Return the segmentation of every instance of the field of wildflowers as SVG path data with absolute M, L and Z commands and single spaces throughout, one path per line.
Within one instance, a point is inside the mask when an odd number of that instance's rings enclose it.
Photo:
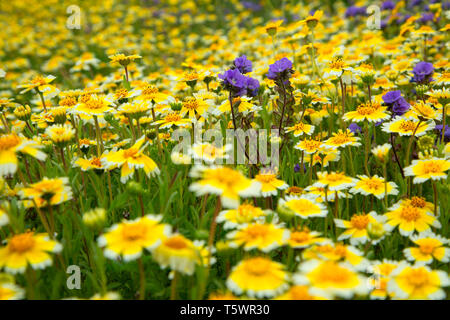
M 0 244 L 0 299 L 271 299 L 294 300 L 337 299 L 448 299 L 450 295 L 450 191 L 447 174 L 450 167 L 450 69 L 449 58 L 450 1 L 415 1 L 161 0 L 112 0 L 98 1 L 50 0 L 28 1 L 10 0 L 0 2 Z

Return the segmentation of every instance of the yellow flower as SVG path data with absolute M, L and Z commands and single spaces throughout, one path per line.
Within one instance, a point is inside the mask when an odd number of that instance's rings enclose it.
M 187 114 L 190 119 L 195 119 L 197 114 L 198 115 L 204 117 L 209 108 L 213 105 L 212 104 L 210 100 L 205 100 L 199 96 L 198 97 L 195 93 L 193 97 L 189 97 L 185 99 L 182 105 L 182 107 L 180 111 L 180 115 L 183 117 Z
M 46 154 L 39 150 L 44 146 L 41 145 L 33 140 L 29 140 L 26 138 L 13 133 L 10 134 L 0 135 L 0 176 L 7 176 L 15 173 L 17 169 L 18 164 L 17 153 L 27 154 L 38 159 L 39 160 L 44 161 L 46 158 Z
M 251 298 L 270 298 L 279 295 L 288 288 L 287 279 L 288 281 L 288 274 L 282 264 L 263 257 L 255 257 L 253 258 L 249 258 L 242 261 L 234 267 L 226 282 L 228 289 L 238 295 L 245 294 Z
M 325 146 L 332 148 L 346 147 L 347 145 L 354 146 L 361 146 L 361 143 L 357 142 L 361 139 L 359 137 L 355 137 L 353 133 L 348 129 L 344 130 L 343 132 L 340 128 L 337 133 L 333 133 L 331 137 L 324 142 Z
M 135 169 L 143 168 L 146 175 L 149 177 L 160 174 L 159 169 L 154 161 L 143 153 L 147 144 L 145 144 L 145 136 L 143 136 L 138 140 L 136 141 L 134 145 L 127 149 L 109 152 L 102 157 L 102 164 L 108 169 L 121 168 L 121 175 L 120 182 L 125 183 L 134 173 Z
M 309 286 L 303 285 L 294 285 L 287 291 L 283 294 L 276 297 L 275 300 L 321 300 L 325 299 L 325 298 L 314 295 L 312 295 L 309 291 Z
M 350 189 L 350 192 L 356 194 L 361 194 L 367 196 L 372 195 L 379 199 L 383 199 L 387 195 L 398 195 L 397 185 L 393 182 L 387 182 L 382 178 L 376 175 L 369 178 L 365 175 L 358 175 L 359 180 L 354 187 Z
M 18 88 L 23 88 L 23 90 L 19 93 L 24 93 L 36 88 L 38 91 L 43 92 L 47 90 L 49 86 L 49 82 L 50 83 L 57 77 L 51 76 L 53 75 L 49 75 L 45 77 L 39 76 L 37 76 L 30 80 L 30 81 L 18 86 Z
M 48 234 L 44 233 L 34 234 L 36 233 L 30 231 L 21 234 L 17 234 L 11 237 L 7 242 L 6 246 L 0 248 L 0 268 L 4 268 L 7 272 L 15 274 L 18 273 L 24 273 L 27 266 L 29 266 L 34 269 L 44 269 L 52 264 L 52 259 L 49 253 L 60 253 L 63 247 L 57 242 L 49 239 Z
M 160 223 L 162 216 L 148 215 L 130 221 L 126 220 L 109 228 L 106 233 L 100 236 L 97 240 L 100 247 L 105 247 L 104 252 L 105 257 L 112 259 L 116 259 L 122 256 L 125 261 L 134 260 L 142 256 L 144 249 L 151 250 L 155 249 L 166 237 L 170 235 L 170 228 L 168 225 Z
M 349 221 L 340 219 L 333 219 L 337 227 L 346 229 L 338 238 L 338 242 L 350 238 L 350 243 L 353 245 L 357 245 L 360 243 L 366 243 L 369 237 L 368 234 L 369 223 L 379 223 L 379 221 L 382 217 L 377 215 L 373 210 L 369 214 L 354 214 Z
M 191 124 L 191 119 L 183 119 L 183 117 L 177 112 L 171 112 L 166 115 L 162 120 L 155 121 L 153 125 L 160 125 L 159 128 L 163 129 L 167 128 L 171 128 L 172 126 L 187 127 Z
M 311 135 L 314 131 L 315 126 L 303 123 L 304 122 L 300 122 L 294 125 L 295 126 L 285 128 L 286 132 L 293 132 L 295 137 L 301 136 L 302 134 Z
M 96 170 L 100 170 L 104 169 L 104 168 L 101 161 L 102 157 L 100 158 L 93 156 L 95 157 L 93 157 L 89 159 L 83 158 L 79 158 L 74 161 L 73 167 L 80 167 L 82 171 L 87 171 L 92 169 Z
M 154 104 L 160 104 L 168 102 L 174 100 L 170 96 L 164 93 L 160 92 L 158 88 L 152 85 L 145 83 L 143 85 L 131 91 L 130 94 L 131 97 L 136 97 L 134 101 L 145 101 L 150 102 Z
M 450 259 L 450 248 L 443 246 L 449 243 L 449 240 L 442 237 L 431 232 L 423 232 L 422 234 L 416 235 L 411 236 L 411 239 L 414 244 L 418 245 L 418 247 L 413 247 L 404 249 L 403 252 L 407 259 L 407 260 L 429 264 L 435 259 L 444 263 L 448 263 Z
M 139 55 L 126 55 L 121 53 L 117 53 L 119 54 L 112 55 L 108 57 L 111 61 L 111 63 L 118 63 L 122 65 L 122 66 L 126 66 L 136 59 L 138 59 L 143 58 Z
M 355 186 L 357 180 L 353 178 L 346 176 L 344 172 L 317 172 L 318 181 L 313 184 L 313 187 L 326 188 L 330 191 L 335 191 L 344 190 L 351 187 Z
M 89 227 L 93 227 L 102 226 L 103 224 L 106 220 L 106 210 L 102 208 L 95 208 L 84 213 L 82 219 L 83 223 Z
M 215 145 L 208 143 L 194 143 L 190 149 L 190 154 L 194 160 L 194 163 L 201 163 L 201 161 L 211 164 L 216 162 L 220 162 L 224 159 L 228 159 L 229 157 L 226 153 L 232 149 L 231 145 L 226 145 L 222 147 L 216 147 Z
M 252 205 L 248 203 L 242 203 L 239 207 L 235 209 L 225 210 L 220 212 L 216 220 L 219 224 L 224 222 L 224 229 L 232 229 L 240 225 L 253 222 L 256 220 L 264 219 L 266 213 L 260 208 Z
M 401 205 L 398 203 L 388 209 L 390 210 L 384 215 L 388 218 L 387 225 L 391 230 L 398 226 L 400 234 L 404 236 L 408 236 L 412 235 L 415 230 L 420 233 L 425 231 L 430 230 L 430 226 L 437 228 L 441 227 L 440 223 L 434 215 L 423 208 L 418 207 L 411 205 Z
M 277 171 L 272 169 L 262 169 L 259 174 L 255 175 L 255 180 L 260 182 L 262 187 L 261 188 L 261 193 L 263 197 L 277 196 L 277 189 L 283 190 L 288 188 L 288 184 L 281 180 L 277 179 Z
M 260 250 L 264 252 L 269 252 L 274 249 L 284 245 L 289 236 L 289 231 L 281 226 L 270 223 L 252 223 L 241 226 L 238 230 L 228 233 L 227 237 L 230 241 L 230 246 L 236 248 L 242 246 L 247 251 L 254 249 Z
M 286 200 L 280 198 L 279 205 L 285 207 L 296 215 L 304 219 L 307 219 L 311 217 L 325 217 L 328 212 L 324 205 L 316 201 L 313 197 L 305 195 L 301 195 L 300 197 L 290 196 L 286 196 Z
M 338 57 L 332 60 L 324 70 L 324 77 L 327 78 L 331 76 L 332 77 L 341 77 L 346 70 L 351 70 L 350 66 L 345 62 L 344 62 L 342 58 Z
M 304 151 L 307 154 L 313 154 L 317 152 L 323 145 L 323 144 L 320 140 L 309 138 L 311 139 L 306 139 L 299 142 L 294 148 L 297 149 Z
M 309 260 L 300 264 L 298 272 L 293 277 L 295 285 L 309 285 L 311 294 L 325 297 L 331 299 L 337 297 L 348 299 L 352 298 L 355 295 L 366 295 L 369 291 L 365 277 L 357 273 L 348 263 L 332 261 Z
M 274 36 L 277 32 L 282 31 L 284 28 L 280 26 L 283 24 L 283 20 L 280 19 L 280 20 L 271 21 L 265 25 L 264 30 L 265 28 L 265 32 L 267 32 L 270 36 Z
M 71 188 L 68 184 L 70 180 L 66 177 L 63 177 L 51 179 L 44 177 L 41 181 L 31 184 L 27 187 L 19 191 L 19 194 L 23 197 L 21 198 L 30 199 L 34 201 L 37 207 L 42 207 L 52 205 L 57 205 L 69 200 L 72 199 L 72 192 Z
M 440 158 L 430 158 L 432 159 L 417 160 L 413 160 L 411 165 L 403 169 L 406 176 L 414 176 L 413 182 L 416 184 L 425 182 L 430 179 L 435 180 L 447 179 L 447 175 L 445 172 L 450 169 L 450 161 L 446 159 Z
M 8 224 L 9 224 L 9 220 L 8 211 L 7 213 L 8 208 L 6 207 L 5 209 L 4 205 L 0 205 L 0 227 L 2 227 Z M 6 190 L 0 190 L 2 193 Z M 5 205 L 8 206 L 8 204 Z
M 357 107 L 356 111 L 351 111 L 344 114 L 343 119 L 347 121 L 361 122 L 365 120 L 369 122 L 378 122 L 389 118 L 389 114 L 385 112 L 388 107 L 383 107 L 377 102 L 363 104 Z
M 442 113 L 435 109 L 430 105 L 422 101 L 417 101 L 416 103 L 411 105 L 411 108 L 409 112 L 408 112 L 403 116 L 408 117 L 410 117 L 409 116 L 416 119 L 436 120 L 440 121 L 442 118 Z
M 325 242 L 328 239 L 319 237 L 321 233 L 315 231 L 311 231 L 306 227 L 302 229 L 291 231 L 289 239 L 287 241 L 288 245 L 292 248 L 298 249 L 299 248 L 306 248 L 312 245 Z
M 148 102 L 144 101 L 136 101 L 132 103 L 122 103 L 118 109 L 118 112 L 127 116 L 130 116 L 131 118 L 135 118 L 137 119 L 146 115 L 150 109 Z
M 388 284 L 388 292 L 393 295 L 397 299 L 418 299 L 422 300 L 427 299 L 445 299 L 446 295 L 444 291 L 440 287 L 445 287 L 450 285 L 450 281 L 446 272 L 438 270 L 431 270 L 428 266 L 418 265 L 411 266 L 407 264 L 402 264 L 392 272 L 391 279 Z
M 388 297 L 392 297 L 394 293 L 389 294 L 387 291 L 387 285 L 390 280 L 390 276 L 395 269 L 399 266 L 399 262 L 383 259 L 383 261 L 374 261 L 371 266 L 370 265 L 367 271 L 374 274 L 369 278 L 369 284 L 372 290 L 370 293 L 370 299 L 385 299 Z
M 389 143 L 385 143 L 385 144 L 374 147 L 371 151 L 376 158 L 381 162 L 386 163 L 388 162 L 388 155 L 391 148 L 391 146 Z
M 0 301 L 3 300 L 19 300 L 24 298 L 25 296 L 25 291 L 21 288 L 13 283 L 0 283 Z
M 109 106 L 113 103 L 107 97 L 102 95 L 92 94 L 86 99 L 82 102 L 76 105 L 72 110 L 72 112 L 88 116 L 100 116 L 108 112 L 112 112 L 115 110 Z
M 73 129 L 71 125 L 63 124 L 65 125 L 57 124 L 46 128 L 45 133 L 55 144 L 62 146 L 67 143 L 73 139 L 75 133 L 75 129 Z
M 119 293 L 109 291 L 103 294 L 98 293 L 91 297 L 90 300 L 120 300 L 121 298 Z
M 432 121 L 424 122 L 418 122 L 420 121 L 410 117 L 411 118 L 395 117 L 392 121 L 388 122 L 384 122 L 382 130 L 388 133 L 397 133 L 401 136 L 411 136 L 415 132 L 414 136 L 418 137 L 424 135 L 428 131 L 434 128 L 434 124 Z
M 261 184 L 254 180 L 249 179 L 242 175 L 240 172 L 227 167 L 218 166 L 206 167 L 199 166 L 193 168 L 190 175 L 195 178 L 200 178 L 200 180 L 190 185 L 189 190 L 195 192 L 198 197 L 208 193 L 213 194 L 220 195 L 223 206 L 227 208 L 237 208 L 239 205 L 239 197 L 255 197 L 260 196 L 261 190 Z
M 171 270 L 179 272 L 183 274 L 191 275 L 194 273 L 196 264 L 201 264 L 201 256 L 199 251 L 192 241 L 179 234 L 174 234 L 162 240 L 160 244 L 153 250 L 152 255 L 156 262 L 160 264 L 162 268 L 170 267 Z

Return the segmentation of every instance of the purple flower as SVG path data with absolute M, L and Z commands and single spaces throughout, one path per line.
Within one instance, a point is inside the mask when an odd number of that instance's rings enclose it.
M 359 132 L 357 131 L 362 132 L 361 126 L 360 128 L 356 123 L 351 123 L 348 128 L 352 133 L 356 134 Z
M 246 77 L 242 75 L 240 71 L 237 69 L 230 69 L 221 74 L 218 75 L 219 79 L 223 80 L 223 84 L 226 90 L 228 90 L 232 92 L 234 96 L 241 96 L 246 94 L 246 87 L 247 81 Z
M 260 86 L 259 82 L 257 79 L 249 77 L 246 77 L 246 83 L 247 95 L 251 96 L 255 96 L 258 94 L 258 90 Z
M 429 12 L 425 12 L 427 13 L 423 13 L 421 17 L 418 20 L 418 22 L 423 23 L 430 22 L 428 21 L 433 21 L 434 17 L 434 14 Z
M 268 78 L 272 80 L 280 79 L 287 80 L 290 76 L 291 71 L 292 73 L 292 63 L 288 58 L 284 57 L 269 66 L 269 70 L 267 76 Z
M 242 55 L 242 56 L 235 59 L 234 62 L 235 67 L 243 74 L 245 74 L 252 71 L 252 63 L 250 60 L 249 61 L 245 55 Z
M 345 17 L 355 17 L 359 15 L 363 16 L 366 15 L 366 8 L 364 7 L 363 7 L 352 6 L 348 7 L 345 13 Z
M 387 104 L 391 104 L 395 102 L 396 101 L 401 98 L 401 92 L 400 90 L 396 90 L 394 91 L 390 91 L 386 93 L 386 94 L 382 96 L 383 101 Z
M 413 72 L 414 76 L 412 80 L 413 82 L 422 83 L 429 82 L 430 78 L 434 71 L 434 67 L 433 67 L 432 63 L 421 61 L 423 62 L 419 62 L 413 69 Z
M 294 172 L 299 172 L 300 170 L 300 164 L 297 163 L 294 168 Z
M 395 115 L 402 115 L 408 111 L 410 107 L 410 106 L 407 102 L 401 95 L 401 91 L 399 90 L 394 90 L 396 91 L 391 91 L 382 96 L 384 103 L 388 105 L 392 110 Z
M 391 10 L 395 8 L 395 3 L 393 1 L 387 0 L 389 1 L 384 1 L 381 6 L 381 9 L 384 10 Z
M 446 125 L 445 126 L 444 137 L 446 138 L 450 138 L 450 127 Z M 434 129 L 435 131 L 436 129 L 439 133 L 439 137 L 441 137 L 442 133 L 442 130 L 443 126 L 441 123 L 440 125 L 436 125 Z

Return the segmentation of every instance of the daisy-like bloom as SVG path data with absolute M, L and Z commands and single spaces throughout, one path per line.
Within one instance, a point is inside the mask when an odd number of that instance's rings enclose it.
M 135 89 L 130 92 L 131 96 L 131 97 L 135 97 L 135 101 L 144 101 L 151 102 L 153 105 L 158 104 L 162 104 L 174 100 L 170 96 L 164 93 L 160 92 L 158 88 L 152 85 L 145 83 L 143 85 Z
M 170 267 L 170 269 L 187 275 L 192 275 L 195 270 L 195 266 L 201 262 L 201 257 L 199 251 L 192 241 L 179 234 L 174 234 L 162 240 L 160 244 L 153 250 L 152 255 L 156 262 L 158 262 L 162 268 Z
M 412 136 L 415 130 L 414 136 L 418 137 L 426 134 L 426 132 L 433 129 L 435 125 L 433 121 L 428 121 L 426 122 L 422 121 L 419 125 L 419 121 L 413 118 L 395 117 L 392 121 L 388 122 L 384 122 L 382 129 L 384 132 L 391 133 L 397 133 L 402 136 Z
M 352 196 L 351 194 L 347 193 L 347 191 L 344 192 L 340 191 L 329 192 L 326 188 L 313 186 L 309 186 L 304 189 L 307 193 L 307 195 L 313 198 L 318 202 L 322 203 L 323 202 L 334 202 L 336 198 L 336 194 L 340 199 L 347 198 L 351 198 Z
M 48 89 L 49 85 L 56 77 L 52 76 L 53 75 L 49 75 L 45 77 L 41 76 L 37 76 L 32 79 L 28 82 L 25 83 L 18 86 L 18 88 L 23 88 L 23 89 L 20 93 L 22 94 L 31 90 L 36 89 L 42 92 L 46 91 Z
M 288 188 L 288 184 L 281 180 L 277 178 L 277 170 L 272 169 L 263 169 L 255 176 L 255 180 L 260 182 L 262 187 L 261 188 L 261 193 L 263 197 L 277 196 L 278 192 L 277 189 L 282 190 Z
M 293 277 L 294 283 L 298 285 L 309 285 L 311 294 L 321 296 L 331 299 L 338 297 L 346 299 L 350 299 L 355 295 L 366 295 L 369 290 L 366 282 L 366 278 L 358 273 L 350 264 L 343 262 L 314 260 L 310 260 L 300 264 L 298 271 Z
M 60 124 L 56 124 L 46 128 L 45 133 L 56 145 L 62 146 L 72 140 L 75 134 L 75 129 L 73 129 L 71 125 L 65 124 L 64 125 Z
M 428 231 L 420 234 L 411 236 L 411 239 L 414 244 L 418 245 L 418 247 L 413 247 L 404 249 L 403 252 L 407 259 L 407 260 L 429 264 L 435 259 L 444 263 L 450 262 L 450 248 L 443 246 L 449 244 L 449 240 L 442 237 L 433 233 Z
M 238 295 L 244 294 L 251 298 L 270 298 L 279 295 L 289 287 L 287 283 L 289 275 L 285 270 L 285 266 L 280 263 L 276 262 L 264 257 L 252 257 L 244 260 L 234 267 L 226 283 L 229 290 Z
M 209 164 L 215 163 L 216 162 L 220 162 L 225 159 L 227 159 L 230 157 L 226 153 L 232 149 L 232 145 L 226 145 L 222 147 L 217 147 L 212 144 L 206 142 L 204 143 L 194 143 L 190 149 L 190 154 L 194 160 L 197 165 L 203 161 Z
M 383 199 L 387 195 L 398 195 L 397 185 L 393 182 L 385 182 L 384 178 L 375 175 L 369 178 L 365 175 L 358 175 L 359 180 L 354 187 L 350 189 L 351 193 L 357 194 L 359 193 L 366 196 L 372 195 L 379 199 Z
M 425 208 L 418 207 L 411 204 L 402 204 L 398 203 L 388 209 L 390 210 L 384 215 L 388 218 L 387 225 L 390 231 L 398 226 L 400 234 L 404 236 L 408 236 L 412 235 L 415 230 L 420 233 L 426 231 L 430 230 L 430 227 L 440 228 L 441 225 L 437 218 Z
M 309 138 L 310 139 L 306 139 L 299 142 L 294 148 L 297 149 L 304 151 L 307 154 L 313 154 L 317 152 L 323 145 L 323 143 L 321 141 L 317 139 Z
M 382 162 L 386 163 L 388 160 L 388 155 L 391 148 L 391 144 L 387 143 L 385 143 L 385 144 L 374 147 L 371 151 L 374 156 L 381 162 Z
M 0 301 L 5 300 L 19 300 L 24 298 L 25 296 L 25 290 L 24 290 L 15 284 L 13 283 L 4 283 L 0 282 Z
M 118 63 L 123 66 L 127 66 L 129 64 L 134 60 L 142 58 L 140 55 L 126 55 L 122 53 L 118 53 L 118 54 L 108 56 L 108 57 L 111 61 L 111 63 Z
M 289 290 L 284 293 L 283 294 L 276 297 L 275 300 L 324 300 L 325 298 L 314 295 L 313 296 L 310 292 L 309 286 L 303 285 L 294 285 L 289 288 Z
M 99 293 L 98 293 L 91 297 L 89 300 L 106 300 L 108 301 L 113 300 L 120 300 L 121 298 L 120 294 L 116 292 L 110 291 L 103 294 Z
M 333 59 L 324 70 L 324 77 L 327 78 L 331 76 L 332 78 L 337 77 L 337 78 L 341 77 L 346 70 L 351 70 L 352 68 L 340 58 L 338 58 L 340 57 Z
M 421 119 L 434 120 L 441 120 L 442 118 L 442 113 L 437 110 L 430 105 L 420 100 L 411 106 L 411 108 L 409 112 L 405 114 L 405 118 L 406 117 L 410 116 L 416 119 L 423 118 Z
M 183 102 L 182 107 L 180 111 L 180 115 L 183 116 L 187 114 L 190 119 L 194 119 L 198 115 L 203 117 L 211 106 L 212 106 L 212 102 L 209 100 L 205 100 L 200 96 L 195 94 L 193 95 L 195 96 L 186 98 Z
M 29 199 L 33 200 L 36 206 L 40 207 L 52 205 L 57 205 L 72 199 L 72 191 L 69 185 L 69 179 L 66 177 L 54 178 L 50 178 L 44 177 L 41 181 L 31 184 L 19 191 L 22 198 Z
M 256 221 L 256 220 L 260 220 L 265 218 L 266 214 L 261 208 L 253 206 L 249 203 L 242 203 L 238 208 L 221 211 L 217 217 L 216 221 L 219 223 L 224 223 L 224 229 L 232 229 L 238 226 Z
M 134 145 L 127 149 L 123 149 L 116 151 L 112 151 L 104 155 L 101 159 L 102 163 L 105 167 L 107 169 L 121 168 L 121 176 L 120 181 L 125 184 L 129 178 L 130 179 L 134 173 L 135 169 L 143 168 L 146 175 L 149 177 L 160 174 L 159 169 L 156 164 L 151 158 L 144 154 L 144 151 L 147 145 L 145 142 L 145 136 L 143 136 L 136 141 Z
M 330 162 L 335 162 L 340 160 L 340 151 L 336 149 L 330 149 L 323 147 L 321 147 L 318 151 L 318 152 L 313 155 L 312 160 L 312 164 L 314 165 L 319 164 L 319 165 L 327 168 Z M 304 162 L 306 165 L 306 163 L 310 165 L 311 161 L 311 156 L 306 156 L 308 157 L 304 157 Z
M 329 240 L 325 238 L 320 237 L 321 233 L 319 232 L 309 230 L 306 226 L 301 229 L 291 231 L 289 239 L 287 240 L 287 244 L 292 248 L 297 249 L 302 248 L 306 248 L 312 245 L 322 243 Z
M 412 199 L 405 198 L 400 200 L 396 205 L 408 207 L 409 206 L 411 206 L 422 209 L 429 213 L 434 213 L 435 206 L 432 202 L 428 202 L 425 198 L 416 196 L 414 196 L 410 198 Z
M 96 208 L 88 211 L 83 214 L 82 220 L 84 224 L 90 227 L 104 226 L 103 225 L 103 224 L 106 220 L 106 210 L 102 208 Z
M 302 122 L 300 122 L 294 125 L 295 126 L 285 128 L 286 132 L 293 132 L 294 136 L 297 137 L 302 135 L 305 134 L 310 136 L 314 131 L 315 126 L 314 125 L 310 125 Z
M 102 116 L 104 113 L 113 112 L 116 110 L 111 107 L 112 103 L 111 98 L 102 95 L 93 94 L 82 100 L 82 102 L 73 107 L 71 111 L 75 113 L 84 115 L 89 116 Z
M 289 237 L 289 231 L 281 226 L 271 223 L 253 223 L 240 226 L 238 230 L 233 231 L 227 234 L 227 237 L 230 241 L 230 246 L 235 248 L 243 246 L 244 250 L 249 251 L 253 249 L 257 249 L 263 252 L 269 252 L 278 247 L 285 245 L 287 240 Z
M 360 122 L 367 120 L 369 122 L 373 122 L 375 123 L 389 118 L 389 115 L 386 111 L 387 107 L 382 107 L 379 102 L 368 102 L 357 107 L 356 111 L 351 111 L 344 114 L 343 119 L 347 121 Z
M 192 120 L 190 119 L 183 119 L 179 112 L 171 112 L 164 116 L 164 118 L 160 120 L 155 121 L 153 124 L 155 125 L 159 125 L 159 128 L 163 129 L 170 128 L 173 126 L 183 127 L 187 127 L 191 124 Z
M 352 146 L 361 146 L 361 143 L 359 142 L 360 138 L 355 136 L 354 133 L 347 129 L 343 132 L 340 128 L 337 133 L 333 133 L 331 137 L 324 141 L 324 145 L 330 148 L 336 149 L 335 148 L 345 147 L 349 145 Z
M 399 266 L 399 262 L 383 259 L 383 261 L 374 261 L 368 268 L 368 272 L 373 274 L 369 279 L 369 283 L 368 283 L 372 290 L 370 293 L 370 299 L 385 299 L 390 296 L 387 291 L 387 285 L 390 280 L 390 276 L 393 271 Z
M 27 154 L 38 159 L 39 160 L 44 161 L 46 158 L 46 154 L 39 150 L 44 147 L 37 142 L 18 135 L 14 133 L 9 133 L 11 134 L 0 135 L 0 176 L 5 176 L 14 174 L 16 171 L 18 166 L 18 162 L 17 153 Z
M 411 165 L 403 169 L 406 176 L 414 176 L 413 183 L 417 184 L 422 183 L 430 179 L 435 180 L 447 179 L 447 175 L 445 172 L 450 169 L 450 161 L 446 159 L 434 157 L 430 159 L 417 160 L 413 160 Z
M 125 103 L 121 104 L 118 110 L 119 113 L 134 119 L 139 119 L 140 117 L 144 117 L 148 112 L 150 109 L 150 107 L 148 103 L 144 101 L 135 101 L 132 103 Z
M 367 214 L 363 213 L 359 214 L 354 214 L 349 221 L 340 219 L 333 219 L 337 227 L 340 228 L 347 229 L 338 237 L 338 241 L 346 239 L 350 239 L 350 243 L 353 245 L 363 244 L 367 242 L 369 238 L 368 235 L 368 227 L 370 222 L 378 223 L 378 220 L 382 218 L 377 215 L 375 211 L 371 211 L 371 212 Z
M 134 220 L 125 220 L 118 224 L 114 225 L 103 234 L 97 240 L 100 247 L 104 247 L 104 256 L 110 259 L 118 259 L 121 255 L 125 261 L 128 261 L 138 259 L 142 254 L 144 249 L 151 250 L 155 249 L 162 241 L 164 239 L 170 235 L 170 226 L 160 223 L 162 216 L 146 215 L 146 216 L 138 218 Z
M 200 178 L 200 180 L 190 185 L 189 190 L 196 193 L 198 197 L 209 193 L 221 196 L 222 205 L 227 208 L 237 208 L 239 205 L 239 198 L 254 197 L 260 196 L 261 192 L 261 183 L 255 180 L 248 179 L 238 171 L 228 167 L 218 166 L 205 167 L 201 166 L 197 166 L 192 169 L 189 175 L 194 178 Z
M 180 152 L 172 151 L 171 155 L 171 159 L 174 164 L 181 165 L 187 165 L 191 164 L 192 160 L 191 156 L 188 154 L 184 154 Z
M 304 193 L 304 189 L 296 186 L 292 186 L 287 189 L 286 188 L 285 194 L 287 195 L 296 196 L 300 196 Z
M 332 193 L 334 191 L 344 190 L 351 187 L 355 186 L 357 180 L 353 178 L 346 176 L 344 172 L 317 172 L 318 181 L 313 184 L 313 187 L 326 188 Z
M 316 201 L 315 198 L 307 195 L 301 195 L 300 197 L 288 196 L 284 199 L 279 199 L 279 206 L 283 208 L 283 207 L 292 212 L 303 219 L 307 219 L 311 217 L 325 217 L 328 212 L 326 206 Z
M 427 266 L 420 264 L 418 264 L 411 266 L 407 264 L 400 264 L 391 274 L 391 279 L 388 283 L 388 292 L 393 295 L 395 299 L 430 300 L 434 300 L 445 299 L 446 295 L 442 287 L 450 286 L 450 280 L 446 272 L 438 270 L 432 270 Z
M 73 163 L 73 167 L 79 167 L 82 171 L 97 170 L 101 170 L 105 169 L 100 158 L 93 156 L 95 157 L 89 158 L 91 159 L 81 158 L 75 159 Z
M 0 248 L 0 268 L 4 268 L 8 272 L 13 274 L 24 273 L 27 266 L 29 266 L 34 269 L 44 269 L 52 264 L 52 259 L 50 253 L 60 253 L 63 247 L 57 242 L 49 239 L 48 234 L 44 233 L 35 234 L 34 232 L 29 231 L 24 233 L 12 236 L 7 242 L 6 246 Z

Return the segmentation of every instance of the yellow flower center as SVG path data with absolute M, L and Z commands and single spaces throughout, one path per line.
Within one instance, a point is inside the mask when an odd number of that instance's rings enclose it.
M 291 298 L 294 300 L 310 300 L 313 298 L 308 292 L 308 287 L 306 286 L 293 286 L 290 291 Z
M 246 271 L 252 275 L 256 276 L 260 276 L 265 274 L 270 268 L 270 261 L 266 259 L 257 257 L 253 259 L 245 264 L 245 267 Z
M 272 174 L 258 174 L 260 175 L 256 175 L 255 179 L 261 182 L 266 183 L 267 183 L 271 182 L 276 179 L 276 175 Z
M 159 91 L 158 88 L 157 88 L 153 86 L 148 86 L 144 88 L 142 92 L 143 95 L 150 96 L 156 95 Z
M 64 98 L 59 101 L 59 105 L 62 106 L 68 106 L 68 107 L 76 105 L 77 103 L 76 99 L 72 97 L 67 97 L 65 98 Z
M 198 101 L 194 98 L 187 98 L 183 104 L 184 107 L 189 110 L 195 110 L 197 109 L 199 105 Z
M 304 139 L 303 144 L 306 150 L 314 150 L 320 147 L 321 143 L 319 140 L 318 140 L 308 139 L 310 140 L 305 140 Z
M 105 106 L 102 100 L 97 98 L 90 98 L 89 100 L 85 102 L 86 107 L 89 109 L 95 110 L 100 109 Z
M 255 225 L 250 225 L 246 230 L 246 232 L 249 238 L 256 238 L 263 237 L 268 234 L 269 230 L 269 228 L 267 225 L 257 224 L 253 224 Z
M 409 221 L 413 221 L 417 220 L 420 216 L 420 213 L 418 209 L 414 207 L 409 207 L 411 206 L 402 208 L 401 215 L 402 218 L 409 222 Z
M 426 206 L 426 202 L 424 198 L 423 197 L 419 197 L 415 196 L 411 198 L 411 205 L 415 207 L 422 208 L 424 208 Z
M 336 58 L 336 59 L 329 63 L 329 67 L 332 69 L 337 70 L 342 70 L 345 66 L 345 65 L 344 61 L 340 58 Z
M 194 71 L 195 72 L 192 72 L 186 73 L 184 77 L 185 81 L 190 81 L 197 80 L 199 76 L 198 77 L 198 73 Z
M 177 113 L 172 113 L 168 114 L 165 118 L 165 121 L 168 122 L 176 122 L 181 120 L 182 119 L 180 115 Z
M 435 248 L 435 246 L 431 243 L 425 243 L 420 245 L 420 251 L 425 254 L 432 254 Z
M 376 190 L 383 186 L 383 182 L 377 179 L 371 179 L 364 182 L 369 189 Z
M 352 274 L 349 270 L 345 269 L 334 263 L 330 262 L 327 262 L 322 265 L 318 271 L 318 282 L 323 283 L 344 283 L 348 282 L 352 275 Z
M 333 138 L 331 139 L 332 143 L 338 145 L 346 143 L 352 140 L 350 138 L 347 132 L 343 133 L 343 132 L 340 133 L 335 134 Z
M 47 83 L 45 79 L 41 76 L 37 76 L 31 80 L 31 83 L 35 86 L 41 86 L 46 84 Z
M 144 238 L 147 232 L 147 230 L 145 226 L 140 223 L 135 223 L 131 224 L 126 224 L 123 226 L 122 233 L 123 238 L 129 241 L 133 241 Z
M 354 228 L 359 229 L 361 230 L 366 228 L 369 222 L 369 218 L 368 215 L 353 215 L 351 219 L 351 223 Z
M 9 241 L 9 249 L 11 252 L 22 253 L 27 251 L 34 247 L 35 241 L 33 237 L 33 233 L 31 232 L 27 232 L 22 234 L 16 235 Z
M 440 164 L 436 162 L 428 161 L 424 167 L 424 173 L 427 174 L 434 173 L 438 173 L 442 171 L 441 168 Z
M 301 231 L 297 231 L 299 232 L 295 232 L 291 233 L 291 235 L 290 240 L 297 243 L 302 243 L 308 241 L 310 237 L 309 232 Z
M 117 90 L 115 94 L 116 99 L 120 99 L 125 98 L 128 94 L 128 90 L 124 88 L 120 88 L 122 89 Z
M 164 245 L 172 249 L 180 250 L 188 247 L 186 240 L 182 237 L 182 236 L 178 235 L 167 239 L 167 240 L 164 241 Z
M 4 135 L 0 137 L 0 151 L 10 149 L 20 144 L 20 137 L 15 134 L 11 134 L 7 135 Z
M 101 161 L 99 158 L 95 157 L 90 161 L 91 165 L 98 167 L 101 167 L 102 166 Z
M 370 106 L 360 105 L 362 106 L 357 107 L 357 112 L 362 115 L 369 115 L 375 112 L 377 110 L 374 107 Z
M 341 173 L 331 173 L 326 176 L 326 180 L 330 181 L 331 182 L 335 182 L 343 180 L 345 177 L 346 176 Z
M 426 285 L 429 281 L 429 275 L 425 268 L 420 268 L 418 269 L 414 269 L 408 272 L 406 276 L 406 278 L 409 283 L 410 284 L 415 287 L 421 287 Z
M 302 188 L 296 186 L 292 186 L 291 188 L 290 186 L 286 192 L 288 194 L 292 194 L 297 195 L 295 194 L 299 195 L 302 194 L 303 190 Z
M 124 151 L 124 155 L 123 153 L 124 158 L 131 158 L 136 156 L 139 150 L 135 148 L 130 148 L 125 150 Z
M 414 131 L 417 125 L 415 122 L 411 121 L 403 121 L 400 125 L 400 129 L 403 131 Z

